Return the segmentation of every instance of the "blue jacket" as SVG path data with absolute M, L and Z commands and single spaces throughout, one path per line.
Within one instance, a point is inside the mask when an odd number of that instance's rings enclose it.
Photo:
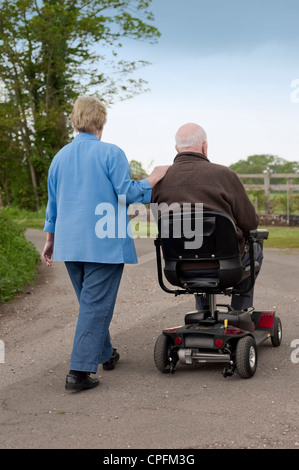
M 76 136 L 72 142 L 61 149 L 54 158 L 49 168 L 48 181 L 48 201 L 44 226 L 46 232 L 55 233 L 54 242 L 54 261 L 78 261 L 108 263 L 137 263 L 137 259 L 134 242 L 130 230 L 129 220 L 126 209 L 129 204 L 136 203 L 150 203 L 152 190 L 149 181 L 145 179 L 137 182 L 130 179 L 130 168 L 126 157 L 123 151 L 115 145 L 102 142 L 94 134 L 81 133 Z

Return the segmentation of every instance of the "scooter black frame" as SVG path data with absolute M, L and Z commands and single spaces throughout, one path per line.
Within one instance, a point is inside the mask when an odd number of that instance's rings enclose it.
M 160 286 L 165 292 L 176 295 L 191 294 L 207 296 L 209 308 L 191 312 L 185 315 L 184 324 L 178 327 L 166 328 L 156 340 L 154 352 L 155 366 L 163 373 L 174 373 L 178 362 L 183 364 L 204 363 L 224 363 L 223 377 L 232 376 L 236 370 L 242 378 L 250 378 L 256 373 L 258 357 L 257 347 L 269 339 L 274 347 L 280 346 L 282 338 L 282 327 L 281 322 L 275 311 L 259 311 L 252 308 L 248 311 L 234 311 L 229 304 L 217 304 L 216 298 L 219 293 L 227 296 L 247 294 L 253 287 L 260 267 L 254 258 L 254 243 L 262 244 L 269 234 L 266 229 L 257 229 L 249 231 L 246 242 L 250 257 L 250 266 L 242 266 L 235 226 L 231 219 L 226 214 L 215 211 L 205 211 L 199 214 L 192 212 L 186 216 L 193 220 L 197 217 L 203 217 L 203 246 L 193 252 L 183 249 L 184 236 L 179 240 L 174 240 L 167 229 L 168 239 L 163 239 L 163 217 L 158 221 L 159 233 L 155 241 L 158 278 Z M 194 270 L 198 262 L 206 262 L 211 260 L 218 263 L 219 269 Z M 250 282 L 246 290 L 240 291 L 230 283 L 237 284 L 245 278 L 250 278 Z M 179 268 L 187 261 L 194 271 L 184 271 Z M 168 214 L 164 221 L 172 225 L 176 216 Z M 165 274 L 169 283 L 181 288 L 175 289 L 167 287 L 164 281 Z M 230 249 L 222 249 L 226 242 L 226 234 L 229 238 Z M 165 262 L 163 276 L 161 251 Z M 220 241 L 218 230 L 223 229 Z M 210 241 L 211 237 L 214 237 L 212 245 Z M 179 253 L 175 252 L 179 246 Z M 173 240 L 176 250 L 172 245 Z

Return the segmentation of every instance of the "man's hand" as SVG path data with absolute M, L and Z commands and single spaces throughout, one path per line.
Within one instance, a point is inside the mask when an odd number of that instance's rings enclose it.
M 159 166 L 155 167 L 151 174 L 146 178 L 150 183 L 152 187 L 152 188 L 163 178 L 170 167 L 170 165 L 165 165 L 163 166 Z
M 49 268 L 52 264 L 52 258 L 54 247 L 54 234 L 52 233 L 47 233 L 47 237 L 45 245 L 42 253 L 42 257 L 46 263 Z

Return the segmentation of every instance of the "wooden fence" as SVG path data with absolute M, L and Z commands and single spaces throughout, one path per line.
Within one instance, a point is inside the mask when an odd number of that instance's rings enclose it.
M 299 184 L 293 184 L 293 180 L 299 178 L 299 173 L 288 173 L 274 174 L 267 172 L 260 174 L 238 174 L 241 180 L 246 178 L 255 179 L 263 179 L 263 184 L 247 183 L 244 184 L 246 190 L 263 190 L 265 194 L 266 199 L 265 206 L 265 213 L 268 214 L 270 213 L 270 193 L 274 191 L 286 191 L 288 199 L 291 195 L 293 191 L 299 191 Z M 276 179 L 283 179 L 287 179 L 287 184 L 271 184 L 271 180 Z

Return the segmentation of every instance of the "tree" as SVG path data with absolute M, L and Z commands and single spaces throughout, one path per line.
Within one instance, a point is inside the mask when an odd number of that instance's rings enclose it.
M 248 175 L 268 173 L 267 178 L 267 184 L 265 178 L 242 178 L 242 183 L 249 185 L 253 185 L 248 191 L 250 197 L 260 211 L 265 206 L 266 213 L 273 211 L 281 212 L 283 207 L 289 205 L 289 213 L 298 211 L 298 194 L 294 194 L 292 190 L 287 189 L 287 194 L 284 189 L 281 192 L 281 185 L 292 184 L 299 184 L 299 178 L 271 178 L 271 174 L 288 174 L 299 173 L 299 161 L 286 161 L 285 159 L 271 155 L 253 155 L 244 160 L 240 160 L 229 167 L 240 175 L 244 174 Z M 274 189 L 276 184 L 277 190 L 273 195 Z M 254 186 L 256 185 L 261 185 L 261 188 Z M 271 190 L 270 187 L 270 178 L 271 180 Z
M 299 172 L 299 162 L 295 161 L 291 162 L 277 156 L 266 154 L 259 155 L 254 155 L 250 156 L 245 160 L 240 160 L 229 167 L 240 174 L 257 174 L 265 172 L 274 173 L 294 173 Z
M 126 99 L 143 90 L 145 82 L 139 79 L 133 79 L 132 74 L 138 67 L 146 65 L 145 61 L 127 61 L 119 59 L 119 50 L 125 38 L 154 42 L 161 35 L 152 24 L 153 16 L 149 9 L 152 0 L 0 0 L 0 51 L 1 55 L 0 76 L 5 88 L 5 103 L 0 103 L 0 107 L 5 107 L 5 112 L 0 112 L 0 124 L 6 133 L 0 148 L 1 168 L 5 166 L 6 171 L 16 167 L 30 176 L 32 199 L 36 208 L 46 201 L 46 180 L 48 167 L 55 153 L 69 141 L 72 131 L 68 119 L 72 104 L 77 95 L 90 93 L 95 94 L 109 105 L 115 98 Z M 17 149 L 17 166 L 8 163 L 8 156 L 11 146 L 11 140 Z M 0 182 L 0 190 L 5 201 L 12 197 L 12 191 L 4 187 L 1 177 Z M 12 124 L 7 130 L 6 119 Z M 4 184 L 8 184 L 7 177 Z
M 262 154 L 260 155 L 254 155 L 250 156 L 245 160 L 240 160 L 234 164 L 230 165 L 230 168 L 239 174 L 261 174 L 266 172 L 270 173 L 299 173 L 299 161 L 288 161 L 280 157 L 267 154 Z M 254 183 L 258 184 L 262 184 L 263 180 L 244 178 L 242 182 L 249 184 Z M 274 184 L 286 183 L 283 179 L 275 179 Z M 294 179 L 294 184 L 296 181 Z
M 144 169 L 142 163 L 135 160 L 131 160 L 129 164 L 130 164 L 130 168 L 131 178 L 137 181 L 143 179 L 147 177 L 148 175 L 147 171 Z

